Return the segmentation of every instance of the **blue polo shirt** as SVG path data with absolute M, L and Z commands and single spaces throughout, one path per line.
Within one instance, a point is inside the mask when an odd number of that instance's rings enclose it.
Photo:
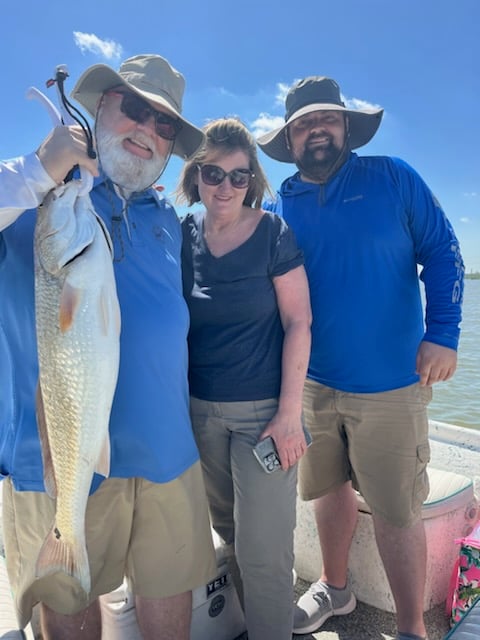
M 98 179 L 91 193 L 93 205 L 111 233 L 115 250 L 114 267 L 121 312 L 120 367 L 110 420 L 111 460 L 111 477 L 142 477 L 154 482 L 168 482 L 178 476 L 199 459 L 190 424 L 188 400 L 187 357 L 188 309 L 182 294 L 181 263 L 181 227 L 173 207 L 152 189 L 132 197 L 124 215 L 124 203 L 115 193 L 111 184 Z M 11 477 L 17 490 L 44 490 L 41 454 L 35 415 L 35 394 L 38 371 L 35 339 L 33 241 L 35 210 L 28 210 L 0 233 L 0 473 Z M 101 477 L 95 476 L 93 489 L 99 485 Z

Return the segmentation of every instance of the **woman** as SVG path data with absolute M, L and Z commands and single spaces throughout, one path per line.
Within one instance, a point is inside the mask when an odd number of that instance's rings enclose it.
M 261 202 L 268 185 L 257 158 L 255 140 L 238 119 L 228 118 L 211 122 L 205 127 L 206 141 L 204 147 L 185 165 L 178 190 L 179 198 L 190 205 L 201 201 L 206 211 L 189 214 L 183 219 L 183 263 L 184 293 L 192 316 L 189 336 L 191 415 L 205 476 L 213 527 L 234 552 L 240 570 L 242 588 L 237 584 L 245 612 L 249 640 L 291 640 L 292 630 L 293 590 L 293 535 L 295 519 L 297 461 L 306 451 L 306 443 L 302 427 L 302 393 L 309 355 L 311 315 L 307 282 L 302 255 L 283 219 L 261 210 Z M 273 438 L 282 468 L 270 473 L 265 471 L 252 453 L 255 445 L 268 436 Z

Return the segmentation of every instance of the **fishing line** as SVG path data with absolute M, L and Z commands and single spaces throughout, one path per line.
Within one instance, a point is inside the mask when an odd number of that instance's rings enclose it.
M 92 159 L 96 159 L 97 155 L 94 148 L 93 140 L 93 136 L 90 125 L 85 117 L 68 99 L 65 94 L 64 87 L 64 82 L 69 75 L 63 66 L 59 66 L 56 71 L 55 78 L 47 80 L 46 85 L 48 89 L 55 84 L 57 85 L 60 98 L 63 106 L 66 112 L 81 128 L 85 136 L 87 144 L 87 155 Z M 66 124 L 63 117 L 62 118 L 63 124 Z

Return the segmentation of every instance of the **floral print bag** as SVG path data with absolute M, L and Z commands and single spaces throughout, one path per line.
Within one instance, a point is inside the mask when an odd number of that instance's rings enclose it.
M 450 617 L 450 621 L 452 625 L 459 621 L 480 595 L 480 521 L 471 533 L 467 537 L 456 539 L 455 542 L 460 545 L 459 556 L 455 564 L 452 574 L 449 592 L 446 603 L 447 613 Z

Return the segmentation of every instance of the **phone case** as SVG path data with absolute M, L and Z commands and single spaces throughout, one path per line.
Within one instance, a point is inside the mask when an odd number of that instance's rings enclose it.
M 259 441 L 252 451 L 262 467 L 267 473 L 272 473 L 282 467 L 279 459 L 273 439 L 270 436 Z
M 268 473 L 272 473 L 281 468 L 281 463 L 273 440 L 269 435 L 266 439 L 260 440 L 254 448 L 253 453 L 264 470 Z M 304 431 L 307 447 L 311 445 L 312 439 L 310 432 L 304 427 Z

